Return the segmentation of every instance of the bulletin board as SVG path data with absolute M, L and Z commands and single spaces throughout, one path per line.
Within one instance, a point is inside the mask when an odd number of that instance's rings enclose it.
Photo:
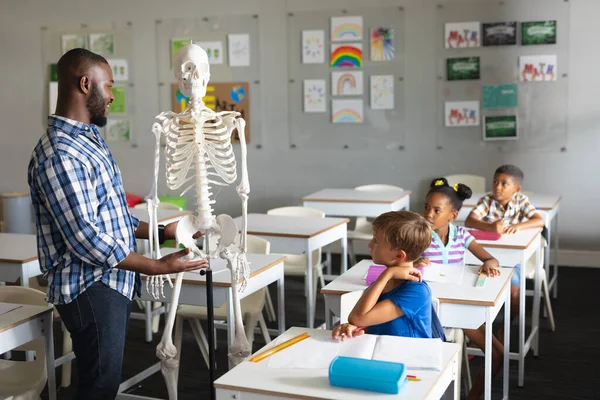
M 567 150 L 567 125 L 569 49 L 569 2 L 564 0 L 550 0 L 481 2 L 471 0 L 461 2 L 443 3 L 437 4 L 437 20 L 436 51 L 437 57 L 436 114 L 436 145 L 438 149 L 458 149 L 475 151 L 486 148 L 509 152 L 559 152 Z M 542 56 L 556 56 L 555 81 L 522 81 L 520 63 L 526 64 L 522 56 L 535 56 L 537 61 Z M 517 128 L 513 140 L 483 140 L 483 128 L 486 118 L 497 117 L 514 118 Z M 503 44 L 487 40 L 488 46 L 483 46 L 484 32 L 480 23 L 495 23 L 515 21 L 516 44 Z M 555 21 L 555 44 L 528 43 L 527 35 L 523 36 L 523 21 Z M 479 57 L 480 79 L 450 80 L 447 59 Z M 489 97 L 484 98 L 484 85 L 506 85 L 516 85 L 518 95 L 513 105 L 505 103 L 493 108 L 485 108 L 484 103 L 490 105 Z M 449 127 L 447 122 L 455 109 L 471 109 L 469 105 L 459 106 L 465 102 L 479 101 L 479 126 Z M 467 22 L 480 22 L 479 47 L 457 48 L 456 35 L 469 29 Z M 447 48 L 452 29 L 448 23 L 461 23 L 460 28 L 456 30 L 449 44 L 455 48 Z M 534 75 L 526 74 L 526 80 Z M 454 109 L 451 104 L 460 104 Z M 464 42 L 470 47 L 473 43 Z M 452 124 L 457 120 L 451 117 Z
M 217 94 L 215 101 L 205 99 L 205 104 L 210 108 L 217 107 L 217 111 L 226 110 L 242 111 L 243 116 L 247 123 L 246 136 L 248 146 L 262 148 L 262 128 L 261 124 L 262 110 L 260 97 L 259 15 L 228 15 L 226 16 L 209 16 L 192 18 L 161 19 L 156 21 L 156 47 L 159 93 L 159 103 L 161 112 L 173 110 L 174 91 L 177 91 L 176 80 L 171 63 L 173 39 L 180 40 L 181 44 L 190 39 L 197 44 L 201 42 L 220 43 L 221 49 L 218 63 L 210 62 L 210 70 L 209 95 Z M 249 50 L 247 64 L 242 66 L 230 65 L 232 61 L 229 57 L 229 35 L 248 35 Z M 238 141 L 233 137 L 233 143 Z
M 115 83 L 113 87 L 113 94 L 116 100 L 111 105 L 111 111 L 108 117 L 107 124 L 104 128 L 98 128 L 111 147 L 115 146 L 136 147 L 137 143 L 136 139 L 134 85 L 134 80 L 132 30 L 133 24 L 129 22 L 102 24 L 79 24 L 41 27 L 42 59 L 42 74 L 44 80 L 42 124 L 46 127 L 48 115 L 54 113 L 54 107 L 50 105 L 56 97 L 49 92 L 54 91 L 54 95 L 57 86 L 55 65 L 66 50 L 72 47 L 84 47 L 105 57 L 111 66 Z
M 295 148 L 342 149 L 373 149 L 404 150 L 406 133 L 405 116 L 405 91 L 404 87 L 405 69 L 405 12 L 403 7 L 336 9 L 328 11 L 294 12 L 288 14 L 287 23 L 288 31 L 289 121 L 290 147 Z M 362 65 L 354 68 L 333 68 L 330 61 L 336 57 L 331 46 L 344 43 L 332 40 L 332 17 L 362 17 L 362 39 L 348 41 L 362 44 Z M 304 49 L 303 32 L 316 30 L 324 31 L 324 63 L 306 63 L 303 54 Z M 393 81 L 393 90 L 390 86 L 389 93 L 393 93 L 393 104 L 381 109 L 377 107 L 373 108 L 371 102 L 371 76 L 388 76 L 387 81 Z M 371 51 L 371 27 L 392 30 L 393 56 L 381 54 L 379 60 L 373 62 Z M 307 80 L 324 80 L 324 106 L 317 112 L 306 112 L 305 95 L 305 85 Z M 356 86 L 362 88 L 362 94 L 339 96 L 334 94 L 338 89 L 331 81 L 341 82 L 340 74 L 349 72 L 362 72 L 362 83 Z M 362 100 L 362 122 L 334 123 L 334 118 L 340 122 L 338 111 L 341 103 L 337 100 Z

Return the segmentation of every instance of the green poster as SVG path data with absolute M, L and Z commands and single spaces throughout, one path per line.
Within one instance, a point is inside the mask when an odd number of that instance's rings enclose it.
M 109 109 L 112 114 L 126 114 L 126 105 L 125 86 L 112 86 L 112 90 L 114 101 L 110 104 Z
M 518 138 L 517 129 L 517 119 L 515 115 L 508 116 L 487 116 L 485 117 L 483 137 L 484 140 L 513 140 Z
M 517 84 L 504 84 L 500 85 L 483 85 L 483 109 L 496 108 L 512 108 L 517 107 L 518 101 L 518 88 Z
M 171 65 L 172 67 L 173 63 L 174 56 L 179 49 L 191 43 L 192 39 L 188 37 L 189 38 L 175 38 L 171 39 Z
M 522 45 L 552 44 L 556 44 L 557 32 L 557 25 L 555 19 L 550 21 L 541 21 L 521 22 L 521 41 Z
M 50 81 L 53 82 L 57 82 L 58 80 L 57 68 L 57 64 L 53 64 L 55 63 L 51 64 L 50 65 Z
M 480 79 L 480 57 L 466 57 L 464 58 L 451 58 L 447 59 L 447 81 L 464 80 L 471 80 Z

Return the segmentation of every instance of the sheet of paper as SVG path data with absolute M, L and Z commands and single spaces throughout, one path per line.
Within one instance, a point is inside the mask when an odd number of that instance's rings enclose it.
M 461 283 L 465 267 L 463 265 L 451 264 L 443 264 L 431 263 L 430 266 L 424 268 L 424 280 L 428 282 L 451 283 L 457 284 Z
M 309 337 L 268 357 L 268 368 L 277 368 L 281 369 L 285 368 L 292 369 L 327 369 L 332 361 L 338 354 L 344 343 L 328 338 L 323 339 L 319 338 Z M 275 346 L 277 345 L 291 338 L 277 339 Z
M 352 338 L 343 342 L 339 352 L 339 356 L 351 357 L 365 359 L 372 359 L 373 353 L 379 336 L 375 335 L 364 334 L 364 335 Z
M 0 303 L 0 315 L 2 315 L 22 307 L 23 306 L 19 304 L 5 303 Z
M 439 339 L 420 339 L 403 337 L 387 336 L 379 336 L 373 352 L 372 359 L 376 360 L 393 362 L 404 363 L 407 369 L 426 369 L 441 370 L 442 362 L 442 341 Z

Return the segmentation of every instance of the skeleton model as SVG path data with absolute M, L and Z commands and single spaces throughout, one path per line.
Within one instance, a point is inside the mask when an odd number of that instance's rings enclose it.
M 165 138 L 166 178 L 168 189 L 175 190 L 185 187 L 181 195 L 193 188 L 196 194 L 195 214 L 187 216 L 179 221 L 176 231 L 176 240 L 192 250 L 188 256 L 213 259 L 219 257 L 225 259 L 231 274 L 235 328 L 235 340 L 229 350 L 229 359 L 233 365 L 237 365 L 250 354 L 251 349 L 244 332 L 238 289 L 238 280 L 242 280 L 239 290 L 243 291 L 249 275 L 249 265 L 246 257 L 247 207 L 249 188 L 244 130 L 245 122 L 237 112 L 215 112 L 204 106 L 202 99 L 206 92 L 210 74 L 207 53 L 199 46 L 191 44 L 182 48 L 176 53 L 173 64 L 180 91 L 191 100 L 182 113 L 164 112 L 157 116 L 158 122 L 153 125 L 156 144 L 153 187 L 147 200 L 150 226 L 150 253 L 155 260 L 161 257 L 158 240 L 157 211 L 159 201 L 157 195 L 157 183 L 160 160 L 160 139 L 163 134 Z M 228 186 L 237 180 L 236 163 L 230 138 L 234 128 L 238 131 L 241 147 L 241 161 L 242 177 L 237 192 L 242 202 L 242 222 L 239 248 L 230 249 L 239 230 L 232 217 L 224 214 L 214 217 L 212 213 L 211 185 Z M 171 339 L 178 305 L 183 273 L 178 273 L 172 295 L 171 304 L 162 338 L 156 349 L 157 356 L 161 361 L 161 371 L 165 379 L 170 400 L 177 399 L 177 372 L 178 368 L 177 351 Z M 156 298 L 163 296 L 163 284 L 166 279 L 173 288 L 169 275 L 150 277 L 145 288 Z M 193 236 L 197 231 L 203 234 L 203 250 L 199 249 Z M 216 238 L 216 248 L 210 250 L 211 242 L 211 237 Z

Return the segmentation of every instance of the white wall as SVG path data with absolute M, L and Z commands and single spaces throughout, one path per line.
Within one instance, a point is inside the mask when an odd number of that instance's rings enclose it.
M 299 203 L 300 196 L 324 187 L 347 187 L 374 182 L 398 184 L 413 191 L 413 209 L 419 211 L 429 179 L 449 173 L 475 173 L 490 176 L 498 164 L 511 162 L 520 165 L 526 173 L 528 190 L 562 194 L 561 219 L 562 248 L 600 250 L 600 215 L 594 206 L 600 199 L 599 159 L 597 154 L 600 143 L 600 76 L 597 72 L 600 56 L 592 41 L 600 35 L 600 25 L 596 20 L 600 12 L 600 0 L 572 0 L 570 16 L 569 105 L 569 139 L 566 153 L 506 154 L 488 150 L 469 155 L 457 150 L 435 150 L 435 121 L 427 111 L 436 102 L 434 77 L 435 2 L 431 0 L 381 1 L 369 0 L 368 5 L 404 5 L 406 9 L 406 53 L 413 55 L 407 60 L 405 74 L 407 129 L 406 152 L 362 152 L 347 150 L 291 150 L 287 125 L 287 64 L 278 61 L 286 51 L 286 13 L 290 11 L 364 7 L 367 1 L 279 0 L 196 1 L 122 0 L 89 1 L 73 0 L 25 0 L 13 1 L 1 0 L 0 5 L 0 122 L 0 169 L 2 173 L 0 192 L 27 191 L 26 172 L 31 150 L 44 129 L 42 122 L 45 87 L 40 27 L 78 27 L 80 23 L 131 21 L 133 25 L 136 127 L 147 127 L 147 137 L 140 131 L 139 148 L 113 147 L 113 153 L 122 171 L 127 191 L 144 194 L 149 190 L 153 138 L 149 130 L 154 117 L 159 111 L 156 62 L 155 23 L 156 18 L 167 18 L 230 14 L 260 14 L 261 114 L 252 117 L 262 119 L 262 149 L 250 148 L 249 157 L 252 189 L 250 211 L 263 211 L 270 207 Z M 232 191 L 230 196 L 220 196 L 217 212 L 240 213 Z

